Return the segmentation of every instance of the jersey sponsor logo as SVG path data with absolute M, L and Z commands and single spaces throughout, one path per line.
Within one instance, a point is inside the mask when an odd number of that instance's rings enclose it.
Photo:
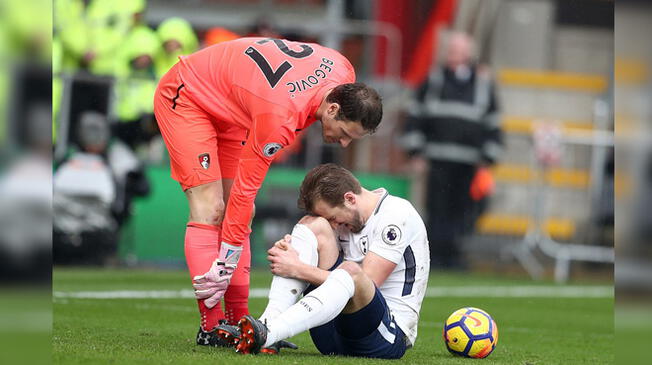
M 209 168 L 210 164 L 210 157 L 209 153 L 203 153 L 198 156 L 198 159 L 201 166 L 205 170 Z
M 366 254 L 368 250 L 368 237 L 367 235 L 360 237 L 360 244 L 362 249 L 362 253 L 366 255 Z
M 394 245 L 399 242 L 400 242 L 402 234 L 402 233 L 399 227 L 395 225 L 391 224 L 390 224 L 383 229 L 382 234 L 382 238 L 384 242 L 390 245 Z
M 263 148 L 263 154 L 268 157 L 270 157 L 277 153 L 282 147 L 283 146 L 279 143 L 267 143 Z

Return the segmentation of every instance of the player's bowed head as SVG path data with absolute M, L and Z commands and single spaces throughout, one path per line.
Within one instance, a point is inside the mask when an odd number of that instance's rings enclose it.
M 327 143 L 338 143 L 345 148 L 355 139 L 359 139 L 368 134 L 374 133 L 381 121 L 383 112 L 382 107 L 382 100 L 376 90 L 362 83 L 350 83 L 340 85 L 329 91 L 320 105 L 315 115 L 316 119 L 321 120 L 323 140 Z

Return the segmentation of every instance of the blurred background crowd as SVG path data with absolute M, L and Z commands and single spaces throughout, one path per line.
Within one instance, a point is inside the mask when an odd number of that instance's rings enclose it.
M 323 162 L 336 162 L 353 170 L 367 188 L 383 186 L 415 203 L 427 224 L 434 268 L 499 272 L 566 281 L 573 278 L 612 278 L 616 253 L 616 282 L 628 298 L 650 295 L 650 215 L 646 213 L 651 199 L 650 78 L 652 47 L 647 37 L 652 17 L 647 1 L 573 0 L 184 0 L 35 0 L 31 1 L 3 0 L 0 9 L 0 246 L 0 271 L 9 281 L 36 279 L 49 282 L 52 258 L 56 264 L 181 266 L 183 262 L 183 225 L 188 209 L 178 186 L 170 177 L 166 151 L 152 114 L 152 96 L 158 79 L 181 55 L 243 36 L 275 37 L 304 42 L 316 42 L 341 51 L 355 67 L 358 80 L 376 87 L 384 98 L 384 119 L 377 133 L 344 149 L 323 144 L 317 124 L 274 164 L 257 199 L 252 241 L 254 266 L 265 267 L 265 247 L 289 230 L 300 214 L 296 207 L 297 188 L 308 168 Z
M 366 186 L 385 186 L 395 194 L 409 199 L 418 207 L 428 225 L 433 269 L 524 271 L 538 279 L 552 272 L 559 281 L 569 280 L 571 272 L 610 276 L 613 259 L 613 48 L 613 3 L 608 1 L 346 1 L 342 0 L 266 1 L 104 1 L 60 0 L 53 2 L 52 79 L 54 161 L 53 232 L 55 263 L 98 264 L 114 263 L 179 265 L 182 261 L 181 228 L 187 214 L 175 183 L 169 178 L 167 155 L 152 113 L 152 97 L 158 80 L 183 54 L 243 36 L 275 37 L 304 42 L 317 42 L 341 51 L 354 64 L 358 80 L 378 88 L 384 99 L 384 118 L 378 133 L 345 149 L 323 145 L 318 124 L 313 126 L 275 163 L 257 200 L 257 212 L 254 223 L 254 265 L 264 266 L 266 246 L 291 228 L 300 213 L 296 207 L 297 188 L 306 170 L 322 162 L 337 162 L 360 174 Z

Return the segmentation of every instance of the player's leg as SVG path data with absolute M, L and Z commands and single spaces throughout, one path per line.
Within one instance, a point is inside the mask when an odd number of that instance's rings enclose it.
M 238 319 L 249 313 L 248 306 L 248 302 L 250 279 L 251 253 L 249 233 L 242 244 L 243 250 L 236 269 L 232 277 L 228 288 L 224 295 L 225 315 L 228 324 L 235 325 Z M 228 204 L 232 186 L 237 172 L 241 150 L 243 146 L 243 142 L 246 138 L 246 130 L 220 125 L 218 128 L 218 140 L 219 160 L 224 190 L 224 198 L 225 204 Z M 251 218 L 252 220 L 255 213 L 255 208 Z M 251 227 L 251 220 L 249 224 Z
M 305 216 L 296 224 L 291 233 L 291 245 L 298 253 L 301 261 L 310 265 L 332 270 L 339 258 L 339 250 L 335 241 L 336 237 L 328 222 L 323 218 L 311 216 Z M 275 317 L 297 302 L 309 284 L 299 280 L 274 276 L 271 283 L 268 304 L 259 320 L 263 323 Z M 239 340 L 240 333 L 239 329 L 229 325 L 220 325 L 218 329 L 218 334 L 223 341 L 235 345 Z M 282 341 L 262 350 L 269 353 L 277 353 L 281 347 L 297 348 L 294 344 Z
M 224 296 L 225 310 L 226 321 L 230 324 L 235 325 L 239 318 L 249 313 L 248 302 L 250 283 L 251 251 L 250 238 L 250 232 L 242 243 L 243 249 L 239 262 Z M 255 205 L 251 217 L 252 221 L 255 214 Z M 248 225 L 251 226 L 251 219 Z M 229 182 L 232 184 L 232 180 Z
M 402 358 L 407 348 L 405 335 L 398 326 L 382 294 L 379 289 L 374 288 L 373 295 L 369 302 L 362 305 L 367 299 L 347 307 L 333 322 L 335 337 L 339 342 L 341 347 L 344 351 L 337 353 L 342 355 L 374 358 L 393 359 Z
M 220 225 L 224 211 L 224 203 L 222 199 L 223 190 L 221 181 L 216 181 L 187 189 L 185 193 L 189 204 L 190 215 L 185 234 L 184 251 L 187 265 L 191 278 L 206 273 L 210 268 L 214 260 L 218 258 L 221 233 Z M 205 332 L 212 331 L 225 317 L 220 302 L 212 308 L 205 307 L 204 300 L 197 300 L 201 318 L 201 329 Z
M 319 267 L 325 270 L 332 269 L 339 257 L 339 250 L 336 243 L 336 237 L 328 222 L 323 217 L 305 216 L 295 225 L 291 233 L 291 245 L 299 254 L 299 259 L 306 264 Z M 264 322 L 272 319 L 296 303 L 310 283 L 294 279 L 274 276 L 270 288 L 268 304 L 260 319 Z
M 202 111 L 194 106 L 187 95 L 174 66 L 160 81 L 154 99 L 154 110 L 159 127 L 169 153 L 172 177 L 180 183 L 187 198 L 190 210 L 190 217 L 186 229 L 184 249 L 191 278 L 205 273 L 219 254 L 220 231 L 219 224 L 222 219 L 224 211 L 223 189 L 217 155 L 216 131 L 209 117 Z M 198 344 L 203 330 L 208 331 L 212 330 L 224 316 L 219 304 L 210 309 L 203 304 L 203 300 L 199 300 L 198 304 L 202 320 L 202 324 L 198 336 Z
M 324 354 L 334 354 L 391 359 L 401 358 L 406 350 L 405 336 L 396 323 L 384 298 L 373 282 L 356 262 L 343 262 L 321 286 L 308 294 L 299 302 L 267 324 L 266 338 L 263 347 L 282 339 L 292 336 L 308 329 L 318 350 Z M 349 277 L 353 282 L 354 293 L 347 292 L 347 283 Z
M 247 315 L 240 323 L 242 338 L 237 349 L 246 353 L 259 351 L 261 347 L 266 347 L 309 329 L 323 325 L 336 317 L 345 309 L 352 311 L 363 308 L 374 298 L 375 288 L 372 280 L 365 274 L 357 263 L 351 262 L 344 262 L 328 276 L 327 280 L 314 290 L 307 294 L 298 302 L 273 319 L 267 322 L 267 326 L 260 326 L 261 322 Z
M 374 295 L 375 287 L 371 279 L 366 276 L 359 265 L 353 262 L 345 262 L 332 272 L 324 283 L 303 297 L 300 301 L 272 320 L 268 322 L 268 331 L 267 345 L 321 325 L 333 319 L 345 309 L 350 312 L 356 311 L 370 302 Z

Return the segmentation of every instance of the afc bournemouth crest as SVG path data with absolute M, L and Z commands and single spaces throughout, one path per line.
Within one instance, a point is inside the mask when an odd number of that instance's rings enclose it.
M 382 234 L 382 238 L 384 242 L 390 245 L 393 245 L 399 242 L 400 242 L 402 234 L 401 231 L 398 226 L 391 224 L 393 225 L 389 225 L 383 229 Z
M 207 153 L 205 153 L 198 156 L 199 162 L 203 169 L 208 169 L 210 165 L 210 155 Z
M 283 146 L 279 143 L 267 143 L 263 148 L 263 154 L 268 157 L 270 157 L 277 153 L 282 147 Z

